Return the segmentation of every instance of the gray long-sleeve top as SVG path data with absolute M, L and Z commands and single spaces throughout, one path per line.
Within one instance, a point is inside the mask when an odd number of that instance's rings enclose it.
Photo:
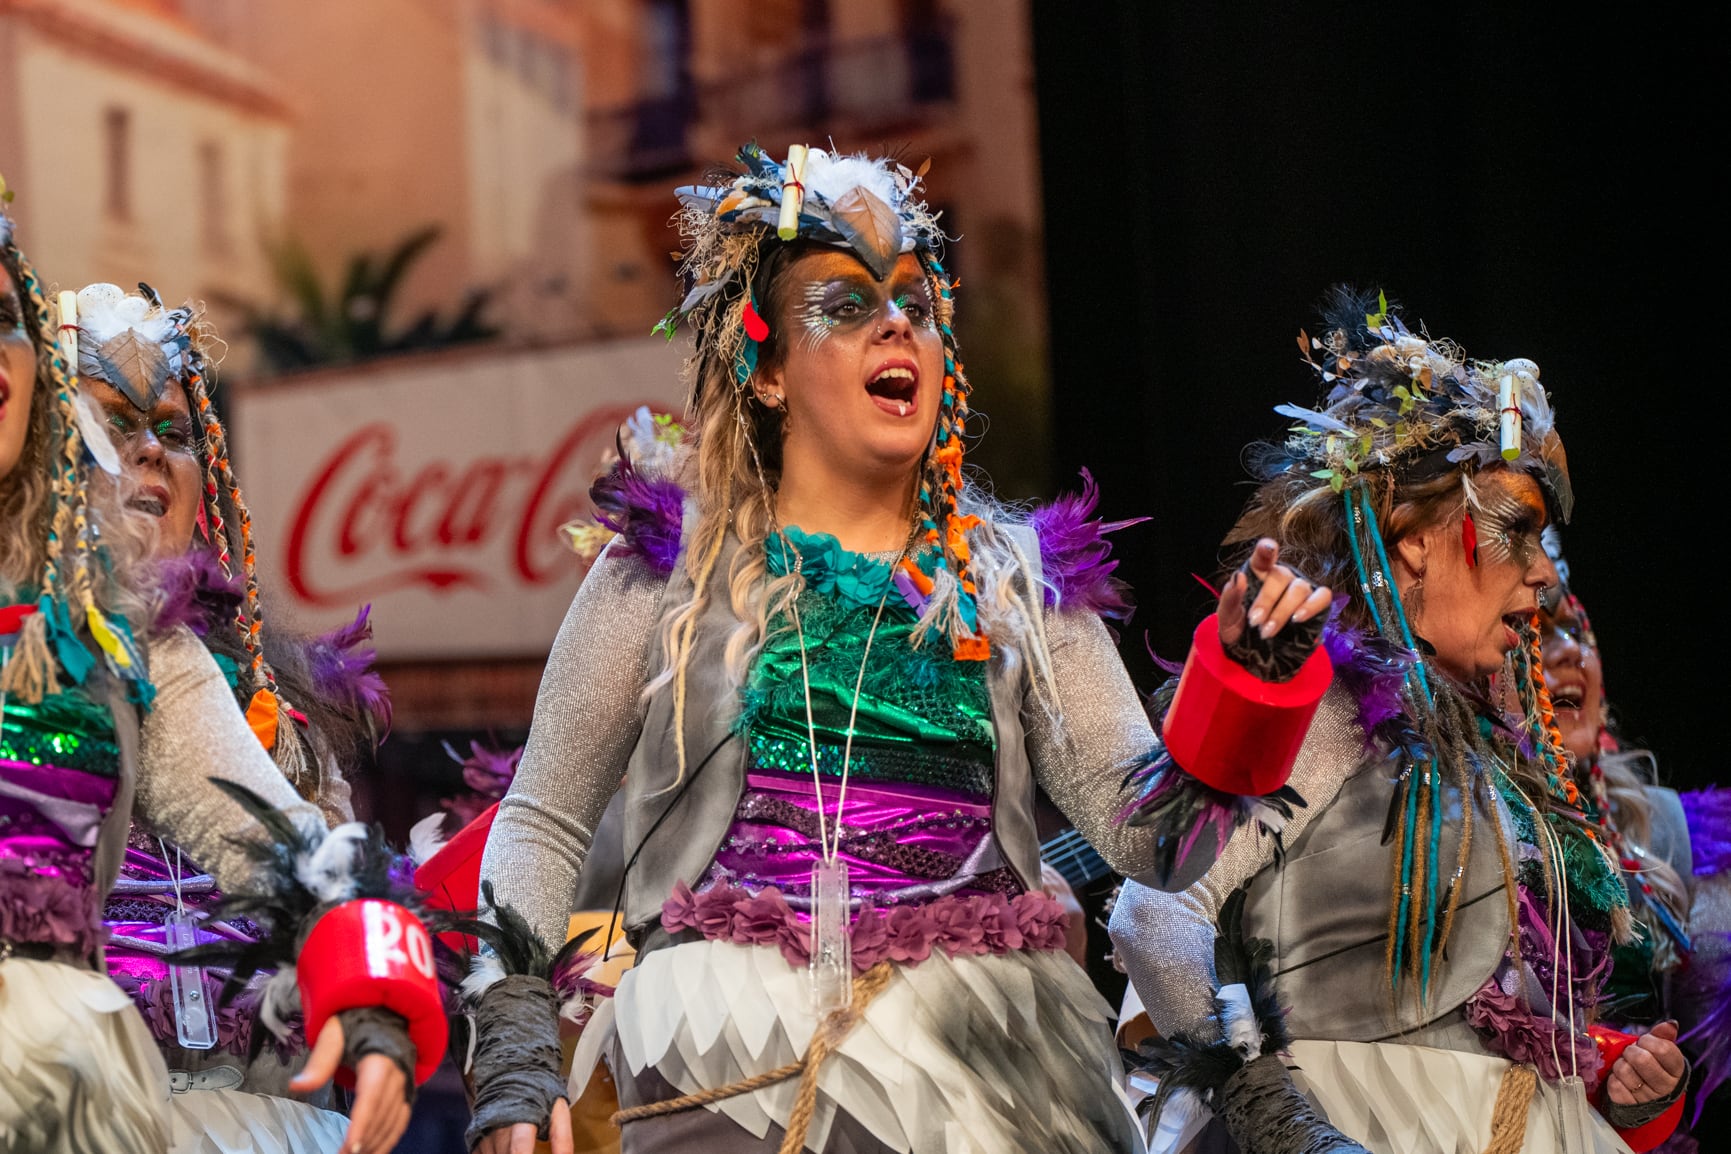
M 322 828 L 325 822 L 317 807 L 298 796 L 261 745 L 238 708 L 225 678 L 203 643 L 187 628 L 179 627 L 152 642 L 149 649 L 150 675 L 157 693 L 152 708 L 142 719 L 133 815 L 146 828 L 179 844 L 229 892 L 252 882 L 252 865 L 234 842 L 258 831 L 252 817 L 208 779 L 218 777 L 246 787 L 305 828 Z
M 514 906 L 551 948 L 565 941 L 573 895 L 600 814 L 617 788 L 642 733 L 645 687 L 654 673 L 648 665 L 668 579 L 610 546 L 596 561 L 570 607 L 547 664 L 524 757 L 492 828 L 482 867 L 482 880 L 493 882 L 498 900 Z M 1025 747 L 1037 782 L 1114 869 L 1132 876 L 1145 873 L 1152 862 L 1153 832 L 1117 824 L 1125 766 L 1152 754 L 1157 740 L 1109 633 L 1097 615 L 1080 611 L 1046 609 L 1044 623 L 1059 716 L 1024 694 Z

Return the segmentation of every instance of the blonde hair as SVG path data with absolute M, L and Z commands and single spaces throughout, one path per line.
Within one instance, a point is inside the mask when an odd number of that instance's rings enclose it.
M 11 473 L 0 479 L 0 546 L 0 588 L 10 600 L 25 592 L 66 601 L 74 630 L 84 630 L 90 612 L 126 619 L 136 638 L 143 638 L 152 618 L 151 606 L 133 583 L 155 547 L 155 528 L 150 519 L 127 508 L 131 487 L 121 479 L 90 470 L 77 417 L 77 377 L 61 355 L 55 337 L 55 322 L 40 277 L 14 241 L 0 246 L 0 259 L 17 287 L 37 362 L 23 454 Z M 17 646 L 0 674 L 0 690 L 32 703 L 58 690 L 58 659 L 49 643 L 42 614 L 27 617 Z

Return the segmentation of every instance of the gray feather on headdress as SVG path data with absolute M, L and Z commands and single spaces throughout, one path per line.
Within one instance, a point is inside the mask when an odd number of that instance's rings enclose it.
M 128 328 L 80 358 L 82 375 L 98 377 L 120 391 L 134 407 L 142 411 L 149 411 L 162 395 L 173 374 L 168 358 L 159 344 L 144 337 L 134 329 Z
M 862 185 L 851 189 L 831 206 L 829 217 L 848 245 L 881 282 L 894 268 L 902 249 L 903 232 L 899 215 L 878 196 Z

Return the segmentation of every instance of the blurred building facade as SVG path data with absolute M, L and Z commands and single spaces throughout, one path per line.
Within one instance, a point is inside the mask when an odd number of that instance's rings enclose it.
M 440 235 L 404 272 L 392 296 L 397 317 L 452 307 L 480 289 L 508 349 L 643 336 L 675 299 L 671 188 L 698 178 L 753 138 L 778 155 L 795 141 L 931 161 L 927 191 L 957 244 L 945 260 L 959 279 L 959 332 L 979 411 L 1003 417 L 973 456 L 1014 497 L 1046 491 L 1047 347 L 1028 0 L 120 0 L 0 0 L 0 169 L 16 189 L 23 237 L 48 279 L 66 283 L 149 280 L 171 298 L 208 299 L 232 350 L 223 372 L 230 388 L 264 388 L 240 316 L 291 312 L 306 290 L 334 299 L 363 254 L 381 254 L 428 225 Z M 431 661 L 405 657 L 387 666 L 400 702 L 399 729 L 519 729 L 529 722 L 544 646 L 539 651 Z M 500 357 L 498 393 L 509 393 L 511 357 Z
M 48 281 L 71 289 L 99 279 L 127 285 L 145 279 L 171 297 L 262 299 L 272 291 L 271 269 L 258 237 L 280 230 L 287 210 L 291 109 L 283 87 L 213 36 L 179 4 L 166 0 L 0 0 L 0 165 L 18 196 L 13 208 L 26 248 Z

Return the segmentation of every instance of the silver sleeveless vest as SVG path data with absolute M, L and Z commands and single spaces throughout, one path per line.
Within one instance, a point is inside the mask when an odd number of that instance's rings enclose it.
M 1472 838 L 1460 902 L 1446 949 L 1432 959 L 1432 989 L 1422 1007 L 1409 994 L 1396 1003 L 1384 965 L 1394 846 L 1380 841 L 1399 769 L 1376 756 L 1361 762 L 1325 809 L 1288 848 L 1284 868 L 1266 867 L 1252 879 L 1245 906 L 1244 932 L 1274 942 L 1277 988 L 1289 1011 L 1288 1024 L 1295 1039 L 1381 1041 L 1422 1028 L 1460 1007 L 1492 974 L 1504 955 L 1509 929 L 1504 876 L 1491 821 L 1500 822 L 1512 852 L 1514 835 L 1507 811 L 1498 798 L 1495 814 L 1486 814 L 1482 803 L 1475 805 Z M 1455 868 L 1460 829 L 1461 797 L 1451 787 L 1442 829 L 1440 881 L 1445 887 Z

